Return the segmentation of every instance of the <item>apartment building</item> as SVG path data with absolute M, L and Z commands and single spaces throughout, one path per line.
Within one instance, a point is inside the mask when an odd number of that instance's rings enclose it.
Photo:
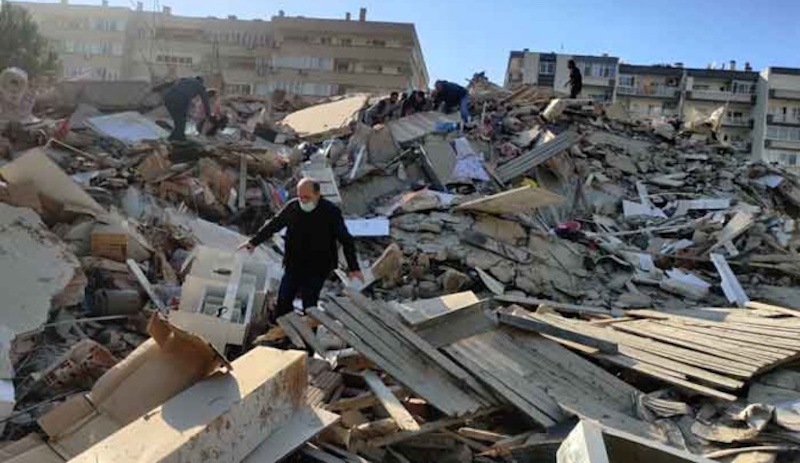
M 632 114 L 639 118 L 658 117 L 674 117 L 679 115 L 681 110 L 680 105 L 682 94 L 681 89 L 684 76 L 684 69 L 672 66 L 647 66 L 624 64 L 619 64 L 619 71 L 618 86 L 616 90 L 616 100 Z
M 789 166 L 800 166 L 800 68 L 771 67 L 761 72 L 758 87 L 758 112 L 762 117 L 757 118 L 754 136 L 754 146 L 753 153 L 756 158 Z
M 522 51 L 512 51 L 509 58 L 505 81 L 505 86 L 511 88 L 524 84 L 531 84 L 550 89 L 556 92 L 569 93 L 566 85 L 569 79 L 569 71 L 567 64 L 569 60 L 574 60 L 583 76 L 583 88 L 581 96 L 599 101 L 613 101 L 620 58 L 608 56 L 573 55 L 532 52 L 526 49 Z
M 126 30 L 130 10 L 123 7 L 110 7 L 105 1 L 100 5 L 95 6 L 85 5 L 71 5 L 63 1 L 59 3 L 15 3 L 26 8 L 39 26 L 41 32 L 49 41 L 60 57 L 63 76 L 67 78 L 77 78 L 107 80 L 116 80 L 122 78 L 125 59 L 125 48 Z
M 414 24 L 367 21 L 367 11 L 362 7 L 357 19 L 348 14 L 342 19 L 290 17 L 281 12 L 270 20 L 179 16 L 166 6 L 160 11 L 146 11 L 140 1 L 135 9 L 109 7 L 107 3 L 93 6 L 69 4 L 63 0 L 56 4 L 16 2 L 32 13 L 42 32 L 51 41 L 62 58 L 64 77 L 114 80 L 127 79 L 155 81 L 198 74 L 210 77 L 214 85 L 222 85 L 226 94 L 245 94 L 266 95 L 277 89 L 304 96 L 321 97 L 357 91 L 378 92 L 428 87 L 429 78 Z
M 751 145 L 753 128 L 757 116 L 756 109 L 757 98 L 756 89 L 760 74 L 751 70 L 747 64 L 745 70 L 736 70 L 736 62 L 731 62 L 728 70 L 712 69 L 686 69 L 685 90 L 685 100 L 683 104 L 683 118 L 689 118 L 695 113 L 708 114 L 724 104 L 728 104 L 727 111 L 723 118 L 720 134 L 721 141 L 742 145 Z

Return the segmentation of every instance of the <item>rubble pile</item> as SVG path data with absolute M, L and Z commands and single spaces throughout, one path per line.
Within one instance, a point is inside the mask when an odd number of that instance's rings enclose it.
M 615 105 L 560 98 L 530 86 L 509 91 L 476 74 L 469 84 L 472 122 L 464 125 L 457 116 L 428 110 L 369 127 L 362 117 L 377 97 L 363 94 L 341 96 L 313 104 L 293 97 L 223 99 L 230 125 L 214 137 L 191 131 L 188 143 L 168 143 L 169 116 L 148 91 L 137 101 L 109 90 L 65 94 L 56 111 L 33 114 L 20 101 L 25 85 L 3 100 L 24 114 L 3 122 L 5 155 L 0 171 L 1 262 L 6 303 L 0 323 L 0 414 L 4 427 L 0 461 L 154 461 L 313 461 L 338 462 L 639 461 L 648 457 L 678 461 L 790 461 L 797 451 L 800 304 L 797 220 L 800 207 L 800 176 L 779 167 L 752 161 L 744 151 L 716 140 L 720 111 L 688 121 L 636 121 Z M 250 254 L 236 248 L 284 205 L 303 176 L 320 181 L 323 196 L 340 207 L 356 243 L 365 281 L 349 280 L 342 270 L 326 283 L 320 306 L 269 321 L 282 275 L 283 237 L 276 236 Z

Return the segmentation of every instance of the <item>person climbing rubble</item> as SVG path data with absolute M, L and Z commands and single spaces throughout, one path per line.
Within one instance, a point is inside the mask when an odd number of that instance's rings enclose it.
M 285 273 L 280 285 L 277 304 L 272 321 L 292 311 L 295 296 L 300 293 L 304 309 L 316 306 L 325 281 L 338 264 L 337 240 L 341 245 L 347 262 L 350 279 L 364 280 L 357 261 L 354 240 L 347 229 L 340 209 L 331 202 L 321 197 L 321 188 L 318 182 L 304 177 L 297 185 L 297 197 L 286 204 L 277 216 L 265 223 L 251 239 L 241 244 L 238 249 L 246 249 L 251 252 L 275 233 L 287 228 L 284 261 Z
M 462 121 L 466 124 L 469 122 L 469 93 L 465 88 L 457 84 L 443 80 L 438 80 L 435 84 L 433 99 L 433 104 L 434 108 L 446 113 L 451 112 L 458 106 Z
M 204 110 L 204 114 L 208 115 L 212 114 L 210 107 L 208 94 L 201 76 L 189 78 L 184 78 L 177 80 L 167 92 L 164 97 L 164 103 L 173 120 L 173 129 L 168 139 L 171 141 L 186 141 L 185 130 L 191 104 L 194 98 L 199 96 Z

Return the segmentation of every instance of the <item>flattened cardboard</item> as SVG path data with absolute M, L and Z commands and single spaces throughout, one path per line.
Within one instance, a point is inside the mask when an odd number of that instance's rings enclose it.
M 145 342 L 101 377 L 88 394 L 74 396 L 41 417 L 38 422 L 43 431 L 49 436 L 49 446 L 66 460 L 85 450 L 203 378 L 222 367 L 231 368 L 230 364 L 205 341 L 171 325 L 158 315 L 154 315 L 147 329 L 152 337 Z M 40 460 L 21 460 L 17 463 L 36 463 Z

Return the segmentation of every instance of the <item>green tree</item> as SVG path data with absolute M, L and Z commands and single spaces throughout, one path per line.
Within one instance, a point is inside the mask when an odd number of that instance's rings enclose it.
M 13 66 L 21 68 L 33 76 L 45 74 L 57 70 L 59 64 L 57 55 L 49 46 L 48 41 L 39 32 L 38 27 L 31 17 L 28 11 L 21 7 L 3 0 L 0 9 L 0 60 L 0 70 Z

